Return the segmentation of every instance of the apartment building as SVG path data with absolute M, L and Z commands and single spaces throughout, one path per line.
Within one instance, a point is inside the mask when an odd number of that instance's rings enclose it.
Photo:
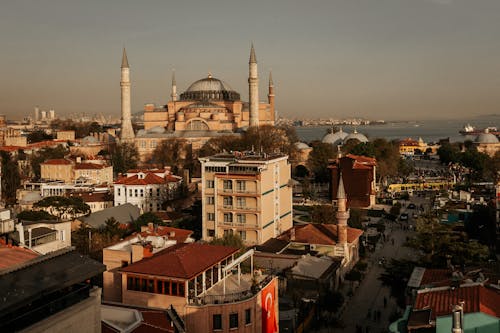
M 264 243 L 269 239 L 277 236 L 292 227 L 292 203 L 291 168 L 286 155 L 279 154 L 269 155 L 257 155 L 253 153 L 239 153 L 235 154 L 221 154 L 199 159 L 202 166 L 202 200 L 203 220 L 202 239 L 207 240 L 222 237 L 226 234 L 238 234 L 247 245 L 256 245 Z

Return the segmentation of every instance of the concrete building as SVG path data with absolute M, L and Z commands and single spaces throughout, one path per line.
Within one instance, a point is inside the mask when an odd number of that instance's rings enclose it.
M 71 221 L 45 220 L 47 221 L 20 221 L 16 226 L 16 232 L 10 236 L 20 245 L 42 254 L 46 254 L 52 252 L 65 248 L 71 247 Z
M 76 183 L 89 185 L 104 184 L 111 184 L 113 181 L 113 167 L 107 165 L 92 163 L 79 163 L 69 159 L 51 159 L 40 164 L 41 170 L 41 178 L 45 180 L 60 180 L 67 184 L 76 184 Z
M 286 155 L 220 154 L 200 159 L 202 172 L 202 239 L 207 241 L 216 238 L 221 238 L 226 234 L 238 234 L 247 245 L 261 244 L 269 239 L 277 236 L 292 227 L 292 205 L 291 168 Z
M 174 245 L 147 258 L 131 264 L 118 270 L 122 276 L 122 286 L 121 303 L 130 305 L 175 310 L 184 324 L 186 332 L 279 332 L 278 286 L 276 277 L 253 271 L 252 259 L 253 249 L 236 258 L 237 248 L 196 243 Z M 242 273 L 241 264 L 249 261 L 251 274 Z
M 0 271 L 0 323 L 0 332 L 20 332 L 39 333 L 46 332 L 101 333 L 101 291 L 90 282 L 106 269 L 101 263 L 79 254 L 72 249 L 65 249 L 46 255 L 32 258 L 27 261 L 23 260 Z
M 141 212 L 152 212 L 161 211 L 163 202 L 176 198 L 182 182 L 182 177 L 172 175 L 169 168 L 163 169 L 144 169 L 130 170 L 124 175 L 118 178 L 114 183 L 114 200 L 115 206 L 121 205 L 128 203 L 132 204 L 140 208 Z

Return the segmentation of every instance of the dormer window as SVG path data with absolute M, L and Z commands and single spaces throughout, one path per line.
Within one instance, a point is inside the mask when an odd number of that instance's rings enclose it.
M 138 173 L 138 178 L 140 179 L 144 179 L 145 178 L 145 174 L 143 173 Z

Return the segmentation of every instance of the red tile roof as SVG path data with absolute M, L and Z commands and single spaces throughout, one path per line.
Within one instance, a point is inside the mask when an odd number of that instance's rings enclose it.
M 480 312 L 500 318 L 500 292 L 480 285 L 474 285 L 470 286 L 463 286 L 456 288 L 451 288 L 425 291 L 423 290 L 417 294 L 414 307 L 415 311 L 427 308 L 432 308 L 432 320 L 437 317 L 451 314 L 452 306 L 464 301 L 464 312 L 469 313 Z
M 157 226 L 155 231 L 153 226 L 153 228 L 148 227 L 148 230 L 140 232 L 140 235 L 144 237 L 151 236 L 167 236 L 169 240 L 176 240 L 178 244 L 184 243 L 193 233 L 193 231 L 189 230 L 165 226 Z M 130 237 L 135 237 L 135 234 Z
M 451 280 L 452 276 L 450 269 L 430 269 L 426 268 L 422 277 L 420 285 L 423 286 L 429 285 L 438 286 L 446 286 L 450 285 Z
M 365 156 L 350 154 L 348 154 L 345 156 L 354 160 L 359 163 L 367 164 L 372 165 L 376 165 L 376 159 L 374 158 L 369 157 Z
M 148 258 L 132 264 L 127 267 L 121 269 L 122 272 L 163 276 L 175 278 L 189 279 L 194 277 L 225 259 L 238 252 L 238 248 L 197 243 L 191 243 L 187 244 L 178 244 L 161 251 Z
M 7 246 L 0 246 L 0 270 L 8 268 L 15 265 L 23 263 L 32 259 L 39 256 L 38 254 L 30 250 L 21 247 Z
M 84 202 L 98 202 L 113 201 L 113 196 L 108 192 L 85 192 L 81 191 L 83 192 L 71 192 L 66 196 L 71 197 L 77 197 L 81 198 Z
M 306 225 L 293 227 L 282 236 L 277 238 L 297 242 L 310 244 L 333 245 L 337 244 L 338 239 L 337 232 L 337 224 L 317 224 L 311 223 Z M 347 227 L 347 242 L 352 243 L 362 235 L 363 231 L 355 228 Z M 295 229 L 295 238 L 292 240 L 291 235 L 292 229 Z
M 42 164 L 55 165 L 68 165 L 72 164 L 72 161 L 65 159 L 51 159 L 42 163 Z
M 113 184 L 132 185 L 138 185 L 161 184 L 165 184 L 173 181 L 171 177 L 167 177 L 163 178 L 153 173 L 147 173 L 143 179 L 142 179 L 138 177 L 140 176 L 136 175 L 130 177 L 126 177 L 126 176 L 120 178 Z M 175 178 L 175 182 L 179 182 L 179 179 Z
M 77 170 L 88 169 L 93 169 L 97 170 L 98 169 L 102 169 L 107 167 L 106 165 L 102 165 L 93 163 L 79 163 L 75 165 L 75 169 Z

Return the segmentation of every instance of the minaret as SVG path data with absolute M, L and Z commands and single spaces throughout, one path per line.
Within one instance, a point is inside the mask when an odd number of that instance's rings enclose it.
M 177 101 L 177 97 L 176 83 L 175 74 L 175 70 L 173 70 L 172 73 L 172 83 L 171 98 L 173 102 Z
M 338 201 L 336 216 L 337 220 L 338 234 L 338 241 L 340 245 L 347 245 L 347 223 L 349 216 L 349 212 L 347 208 L 347 200 L 341 172 L 340 172 L 338 188 L 337 195 L 337 203 Z
M 274 115 L 275 109 L 275 100 L 274 85 L 272 77 L 272 73 L 270 70 L 269 77 L 268 96 L 268 102 L 270 105 L 270 109 L 272 117 L 272 119 L 270 120 L 274 121 L 275 119 L 275 113 Z
M 130 82 L 130 71 L 127 57 L 125 48 L 124 47 L 121 68 L 121 79 L 120 83 L 121 89 L 121 140 L 130 140 L 134 138 L 134 132 L 132 127 L 131 118 L 131 105 Z
M 249 76 L 248 80 L 249 86 L 249 110 L 250 114 L 249 119 L 249 126 L 259 126 L 259 106 L 258 85 L 258 81 L 257 62 L 254 47 L 252 42 L 249 63 Z

